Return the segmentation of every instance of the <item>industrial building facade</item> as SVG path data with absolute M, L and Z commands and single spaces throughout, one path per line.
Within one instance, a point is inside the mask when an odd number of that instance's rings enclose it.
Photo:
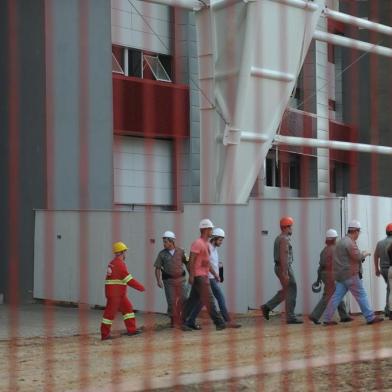
M 1 182 L 0 219 L 2 225 L 0 247 L 4 260 L 0 265 L 0 293 L 5 293 L 6 300 L 30 301 L 33 294 L 34 222 L 36 210 L 110 210 L 131 211 L 151 208 L 155 211 L 180 210 L 184 203 L 200 203 L 200 169 L 200 98 L 204 94 L 200 85 L 195 18 L 191 11 L 133 0 L 38 0 L 29 2 L 8 0 L 0 4 L 0 46 L 6 55 L 0 57 L 0 87 L 4 93 L 0 99 L 0 178 Z M 392 146 L 390 127 L 390 91 L 389 60 L 313 41 L 280 127 L 279 134 Z M 388 180 L 392 162 L 390 157 L 312 148 L 287 147 L 270 149 L 250 196 L 256 198 L 317 197 L 344 196 L 348 193 L 392 196 L 392 182 Z M 388 0 L 331 2 L 331 7 L 388 25 L 392 24 L 392 6 Z M 381 40 L 365 30 L 349 29 L 321 17 L 318 29 L 377 43 Z M 388 46 L 387 38 L 383 37 L 383 45 Z M 11 295 L 13 285 L 19 288 Z

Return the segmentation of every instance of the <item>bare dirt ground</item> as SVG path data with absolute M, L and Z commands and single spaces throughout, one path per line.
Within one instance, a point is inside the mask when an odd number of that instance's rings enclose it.
M 172 386 L 158 389 L 162 391 L 182 390 L 187 391 L 209 390 L 214 391 L 242 391 L 246 390 L 285 391 L 355 391 L 392 390 L 392 358 L 345 363 L 334 366 L 308 367 L 302 369 L 241 377 L 241 368 L 252 365 L 261 369 L 265 366 L 281 366 L 308 358 L 323 357 L 334 358 L 355 351 L 361 352 L 380 349 L 392 349 L 392 322 L 388 320 L 373 326 L 365 326 L 363 317 L 356 317 L 355 322 L 331 327 L 324 327 L 306 323 L 302 325 L 284 325 L 278 317 L 266 322 L 259 315 L 240 319 L 243 328 L 216 331 L 209 320 L 202 319 L 203 331 L 184 332 L 168 328 L 162 324 L 138 336 L 130 337 L 122 336 L 110 341 L 100 342 L 99 334 L 53 338 L 24 338 L 0 341 L 0 391 L 76 391 L 80 390 L 97 391 L 127 391 L 149 389 L 160 385 L 158 380 L 179 380 L 196 373 L 205 374 L 214 370 L 227 369 L 227 379 L 211 382 L 200 380 L 192 384 L 176 388 Z

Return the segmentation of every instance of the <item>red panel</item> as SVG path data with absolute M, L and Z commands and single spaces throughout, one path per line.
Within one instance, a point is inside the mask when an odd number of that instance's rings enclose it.
M 346 125 L 332 121 L 329 121 L 329 139 L 331 140 L 351 142 L 358 142 L 358 130 L 354 127 Z M 333 160 L 349 164 L 352 164 L 354 161 L 354 154 L 358 154 L 350 151 L 330 150 L 330 160 Z
M 118 75 L 113 74 L 113 97 L 114 131 L 117 134 L 150 137 L 181 138 L 189 137 L 189 87 L 185 85 L 174 84 Z
M 344 35 L 345 30 L 345 26 L 344 23 L 330 19 L 328 19 L 328 31 L 329 33 L 338 34 Z
M 301 111 L 290 110 L 286 110 L 286 111 L 283 117 L 280 129 L 280 134 L 286 136 L 290 136 L 310 138 L 317 138 L 316 117 L 312 116 L 305 112 Z M 316 155 L 316 149 L 311 147 L 284 146 L 280 146 L 280 149 L 290 152 L 308 155 Z

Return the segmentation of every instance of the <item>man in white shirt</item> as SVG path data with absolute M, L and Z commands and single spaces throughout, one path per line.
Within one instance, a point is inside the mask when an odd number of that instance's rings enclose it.
M 216 299 L 217 300 L 221 315 L 226 323 L 226 328 L 239 328 L 242 326 L 234 322 L 230 316 L 227 308 L 223 292 L 222 291 L 219 282 L 210 271 L 209 276 L 210 284 L 212 292 Z M 210 242 L 210 264 L 213 269 L 218 276 L 221 269 L 223 265 L 219 260 L 219 256 L 217 248 L 221 246 L 225 237 L 225 232 L 220 228 L 214 228 L 212 234 Z M 196 318 L 202 308 L 202 304 L 199 304 L 194 310 L 188 320 L 187 325 L 195 329 L 200 329 L 200 326 L 196 324 Z M 223 281 L 222 277 L 220 281 Z

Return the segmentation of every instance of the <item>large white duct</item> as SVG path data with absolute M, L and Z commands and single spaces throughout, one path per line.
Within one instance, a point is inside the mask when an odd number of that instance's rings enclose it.
M 210 8 L 203 8 L 196 15 L 197 20 L 200 85 L 203 92 L 201 96 L 201 202 L 240 203 L 246 202 L 275 135 L 293 89 L 316 28 L 316 24 L 324 6 L 323 0 L 312 2 L 297 0 L 259 0 L 246 2 L 224 1 L 212 2 Z

